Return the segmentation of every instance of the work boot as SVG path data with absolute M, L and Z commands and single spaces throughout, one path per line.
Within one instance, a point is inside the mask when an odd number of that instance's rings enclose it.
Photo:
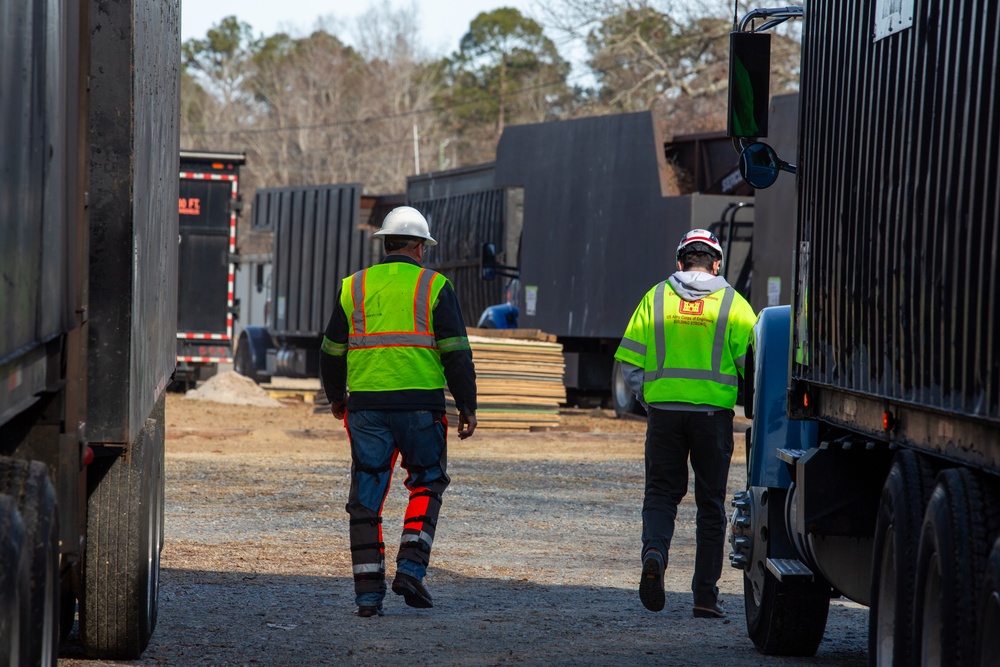
M 417 608 L 429 608 L 433 607 L 432 599 L 429 593 L 420 580 L 403 573 L 397 572 L 391 588 L 393 592 L 404 597 L 405 603 L 409 606 Z
M 697 618 L 725 618 L 726 614 L 721 601 L 718 601 L 711 605 L 694 605 L 693 610 L 693 616 Z
M 359 606 L 357 614 L 360 617 L 366 618 L 376 616 L 382 616 L 384 612 L 381 606 Z
M 644 558 L 639 588 L 639 595 L 642 603 L 649 611 L 660 612 L 664 607 L 665 601 L 664 578 L 665 567 L 663 558 L 658 550 L 649 550 Z

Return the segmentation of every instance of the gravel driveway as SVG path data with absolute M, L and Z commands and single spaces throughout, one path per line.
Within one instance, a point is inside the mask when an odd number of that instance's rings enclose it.
M 833 601 L 826 636 L 815 659 L 767 658 L 756 653 L 745 632 L 741 574 L 726 565 L 720 587 L 731 617 L 724 621 L 691 618 L 690 582 L 694 548 L 693 490 L 681 506 L 666 579 L 667 603 L 662 613 L 647 612 L 637 598 L 644 423 L 613 419 L 607 411 L 565 411 L 562 430 L 533 433 L 479 431 L 468 441 L 450 440 L 449 469 L 453 481 L 445 497 L 427 584 L 436 604 L 433 610 L 411 609 L 390 592 L 383 617 L 364 619 L 356 617 L 350 571 L 346 511 L 349 457 L 346 436 L 339 422 L 306 404 L 291 402 L 283 409 L 223 405 L 168 396 L 166 529 L 158 625 L 149 649 L 135 665 L 498 665 L 507 663 L 537 665 L 866 665 L 867 608 L 842 600 Z M 391 578 L 405 495 L 398 471 L 385 508 L 387 561 Z M 84 659 L 72 636 L 58 661 L 61 667 L 114 664 Z M 729 482 L 730 492 L 745 486 L 741 432 Z

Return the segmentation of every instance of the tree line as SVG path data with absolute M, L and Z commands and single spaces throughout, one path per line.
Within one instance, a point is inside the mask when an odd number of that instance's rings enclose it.
M 308 36 L 255 34 L 252 26 L 233 15 L 222 20 L 201 37 L 182 44 L 181 135 L 182 148 L 247 152 L 244 189 L 303 184 L 359 182 L 369 194 L 402 193 L 408 175 L 493 161 L 498 137 L 507 125 L 564 120 L 587 116 L 650 110 L 672 135 L 724 130 L 727 95 L 728 43 L 735 4 L 726 0 L 552 0 L 536 19 L 504 6 L 475 17 L 453 52 L 443 57 L 428 55 L 418 30 L 417 4 L 399 10 L 386 0 L 359 18 L 353 46 L 322 20 Z M 783 92 L 797 87 L 799 44 L 793 29 L 772 38 L 772 92 Z M 585 45 L 584 75 L 576 75 L 551 36 Z M 738 2 L 735 10 L 742 14 L 750 3 Z

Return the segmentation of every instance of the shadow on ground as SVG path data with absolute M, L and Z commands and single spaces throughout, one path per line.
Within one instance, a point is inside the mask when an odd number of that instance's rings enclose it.
M 741 598 L 727 600 L 729 620 L 692 619 L 689 593 L 668 592 L 665 610 L 655 614 L 641 607 L 636 591 L 585 585 L 541 585 L 524 581 L 470 578 L 436 568 L 426 582 L 436 601 L 434 610 L 414 610 L 390 592 L 385 601 L 385 616 L 365 619 L 356 616 L 351 582 L 343 577 L 288 576 L 164 569 L 161 576 L 161 600 L 158 625 L 152 642 L 141 660 L 125 663 L 86 660 L 75 634 L 62 647 L 59 663 L 62 667 L 101 665 L 336 665 L 340 664 L 401 665 L 496 665 L 512 663 L 539 665 L 701 665 L 750 667 L 756 665 L 867 665 L 865 642 L 867 611 L 854 605 L 832 604 L 828 635 L 815 658 L 776 658 L 758 655 L 746 637 Z

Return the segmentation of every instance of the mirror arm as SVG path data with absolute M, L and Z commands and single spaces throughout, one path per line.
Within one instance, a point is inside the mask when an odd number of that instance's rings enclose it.
M 500 265 L 494 266 L 494 271 L 496 275 L 513 278 L 519 278 L 519 269 L 516 267 L 512 267 Z
M 752 10 L 745 15 L 741 20 L 739 24 L 739 32 L 755 32 L 773 27 L 790 19 L 798 18 L 801 19 L 803 15 L 803 7 L 799 6 L 788 6 L 777 8 L 761 8 Z M 757 30 L 747 30 L 748 25 L 758 19 L 773 19 Z

